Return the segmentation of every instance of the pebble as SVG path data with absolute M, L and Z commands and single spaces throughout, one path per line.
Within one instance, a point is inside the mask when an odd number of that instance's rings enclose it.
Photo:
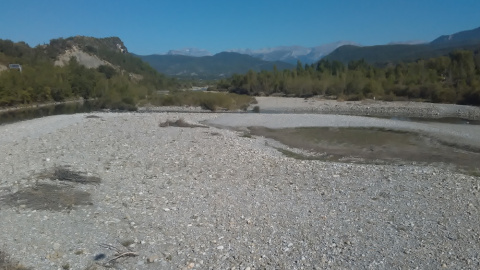
M 159 257 L 160 256 L 154 255 L 150 256 L 147 258 L 147 263 L 153 263 L 157 261 L 158 261 Z

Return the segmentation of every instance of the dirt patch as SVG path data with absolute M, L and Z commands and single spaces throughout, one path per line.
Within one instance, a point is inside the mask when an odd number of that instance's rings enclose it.
M 301 149 L 316 154 L 315 159 L 338 161 L 375 163 L 410 162 L 439 163 L 452 164 L 462 169 L 477 170 L 480 153 L 474 149 L 451 144 L 447 144 L 434 138 L 412 132 L 374 128 L 327 128 L 329 127 L 272 129 L 261 127 L 250 127 L 250 132 L 254 135 L 264 136 L 278 141 L 291 147 Z M 282 150 L 283 153 L 296 158 L 312 159 L 312 156 L 296 155 Z
M 38 175 L 37 174 L 37 178 L 42 179 L 48 178 L 48 179 L 83 184 L 97 184 L 101 182 L 101 178 L 93 176 L 89 176 L 82 172 L 70 170 L 67 166 L 59 166 Z
M 55 184 L 42 183 L 21 189 L 17 192 L 0 197 L 0 203 L 13 207 L 25 208 L 35 210 L 39 210 L 60 211 L 72 209 L 81 205 L 92 205 L 91 196 L 89 192 L 76 190 L 70 183 L 79 184 L 97 184 L 101 182 L 100 177 L 88 176 L 85 173 L 69 169 L 68 166 L 59 166 L 36 175 L 37 179 L 47 179 L 55 181 L 60 181 Z
M 206 126 L 193 124 L 186 122 L 182 119 L 177 119 L 179 120 L 168 120 L 159 124 L 160 127 L 171 127 L 169 126 L 176 127 L 181 127 L 198 128 L 196 127 L 203 128 L 209 128 Z
M 38 184 L 34 186 L 22 189 L 12 194 L 5 195 L 0 198 L 0 202 L 5 205 L 13 207 L 25 208 L 33 210 L 39 210 L 60 211 L 72 209 L 81 205 L 92 205 L 91 195 L 88 192 L 75 190 L 73 187 L 66 185 Z
M 84 118 L 91 119 L 102 119 L 102 117 L 95 115 L 88 115 Z
M 32 268 L 29 268 L 25 267 L 19 263 L 12 260 L 10 258 L 5 252 L 0 251 L 0 270 L 28 270 Z

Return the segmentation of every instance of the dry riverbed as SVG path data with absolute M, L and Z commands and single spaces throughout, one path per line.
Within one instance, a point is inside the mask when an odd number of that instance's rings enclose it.
M 280 128 L 300 126 L 301 122 L 319 126 L 363 124 L 369 126 L 398 127 L 398 122 L 384 119 L 369 123 L 366 119 L 347 116 L 297 115 L 230 114 L 180 113 L 98 113 L 55 116 L 0 126 L 0 152 L 2 156 L 0 170 L 0 254 L 6 254 L 11 262 L 18 262 L 32 269 L 103 269 L 109 267 L 116 269 L 335 269 L 344 268 L 367 269 L 478 269 L 480 265 L 480 178 L 441 164 L 361 164 L 315 160 L 298 160 L 284 155 L 274 147 L 290 148 L 263 137 L 246 136 L 244 128 L 253 125 Z M 478 127 L 459 125 L 455 131 L 440 123 L 432 126 L 413 123 L 408 128 L 427 134 L 437 133 L 446 140 L 460 139 L 470 146 L 479 144 Z

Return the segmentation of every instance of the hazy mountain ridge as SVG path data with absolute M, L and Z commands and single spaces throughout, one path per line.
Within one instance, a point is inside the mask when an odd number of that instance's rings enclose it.
M 384 45 L 416 45 L 429 43 L 427 41 L 419 40 L 408 40 L 406 41 L 393 41 L 386 44 Z
M 191 56 L 198 57 L 207 56 L 211 56 L 212 54 L 208 51 L 204 49 L 194 48 L 184 48 L 176 50 L 171 50 L 166 53 L 166 55 L 178 55 Z
M 393 44 L 369 46 L 359 46 L 347 45 L 339 47 L 324 58 L 331 61 L 335 60 L 347 63 L 353 60 L 358 60 L 363 59 L 370 63 L 384 64 L 389 63 L 397 63 L 403 61 L 414 61 L 420 58 L 429 58 L 441 56 L 460 49 L 467 50 L 475 50 L 480 49 L 480 27 L 475 29 L 459 32 L 449 35 L 443 35 L 436 39 L 428 43 L 418 44 Z
M 442 36 L 429 43 L 420 41 L 392 42 L 386 45 L 364 46 L 348 41 L 340 41 L 310 48 L 301 46 L 282 46 L 258 49 L 234 49 L 211 56 L 193 57 L 199 55 L 208 54 L 206 50 L 191 48 L 179 50 L 172 50 L 166 55 L 138 56 L 161 72 L 172 76 L 181 77 L 212 78 L 221 78 L 229 76 L 235 73 L 245 73 L 250 69 L 256 71 L 271 70 L 275 64 L 278 69 L 292 68 L 299 60 L 304 64 L 312 64 L 322 59 L 339 61 L 347 63 L 353 60 L 363 59 L 370 63 L 375 63 L 383 65 L 390 63 L 397 63 L 401 61 L 414 61 L 420 58 L 430 58 L 447 54 L 456 49 L 468 49 L 472 50 L 480 48 L 480 28 Z M 226 57 L 229 53 L 237 57 Z
M 436 39 L 429 43 L 432 45 L 441 45 L 456 44 L 460 43 L 469 44 L 479 43 L 480 41 L 480 27 L 473 29 L 459 32 L 449 35 L 443 35 Z
M 231 52 L 243 54 L 255 57 L 265 61 L 281 61 L 292 64 L 296 64 L 298 59 L 305 64 L 309 64 L 314 63 L 337 48 L 344 45 L 358 45 L 357 43 L 346 41 L 339 41 L 337 42 L 325 44 L 313 47 L 307 47 L 295 45 L 293 46 L 280 46 L 268 48 L 254 49 L 234 49 L 223 51 L 226 52 Z M 213 56 L 208 50 L 196 48 L 183 48 L 181 49 L 173 49 L 164 54 L 158 54 L 161 55 L 178 55 L 198 57 L 207 56 Z
M 318 46 L 313 47 L 293 46 L 281 46 L 270 48 L 264 48 L 256 50 L 246 49 L 239 49 L 231 50 L 229 51 L 250 55 L 261 59 L 267 61 L 281 61 L 286 62 L 292 64 L 296 64 L 298 60 L 305 64 L 310 64 L 316 62 L 337 48 L 344 45 L 357 45 L 359 44 L 349 41 L 339 41 L 332 43 L 325 44 Z

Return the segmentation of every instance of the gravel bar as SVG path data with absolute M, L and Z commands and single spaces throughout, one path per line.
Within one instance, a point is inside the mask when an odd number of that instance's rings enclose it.
M 368 120 L 364 117 L 295 115 L 172 113 L 102 113 L 53 116 L 0 126 L 0 250 L 25 266 L 36 269 L 200 269 L 480 269 L 480 177 L 462 174 L 441 167 L 351 164 L 287 158 L 266 144 L 267 140 L 260 137 L 244 137 L 242 132 L 214 127 L 159 127 L 160 123 L 181 118 L 187 123 L 237 126 L 262 125 L 274 127 L 296 126 L 302 123 L 320 125 L 358 125 Z M 89 195 L 90 203 L 76 205 L 75 197 L 64 210 L 44 210 L 45 204 L 35 208 L 28 199 L 11 200 L 28 190 L 37 197 L 46 185 L 54 185 L 57 192 L 63 190 Z M 431 126 L 415 123 L 410 127 L 432 132 L 442 130 L 444 135 L 473 139 L 478 131 L 459 124 L 454 132 L 449 126 Z M 87 179 L 100 179 L 99 184 L 66 182 L 50 173 L 59 167 L 70 169 L 76 173 L 65 173 L 70 178 L 83 173 Z M 368 125 L 391 126 L 400 122 L 371 119 Z
M 427 103 L 407 101 L 403 102 L 399 101 L 391 102 L 370 100 L 337 102 L 336 100 L 328 100 L 316 98 L 310 98 L 306 99 L 302 98 L 266 97 L 256 97 L 261 112 L 280 113 L 312 113 L 335 114 L 358 115 L 383 116 L 397 116 L 411 117 L 434 118 L 457 117 L 472 120 L 480 120 L 480 107 L 451 104 Z

